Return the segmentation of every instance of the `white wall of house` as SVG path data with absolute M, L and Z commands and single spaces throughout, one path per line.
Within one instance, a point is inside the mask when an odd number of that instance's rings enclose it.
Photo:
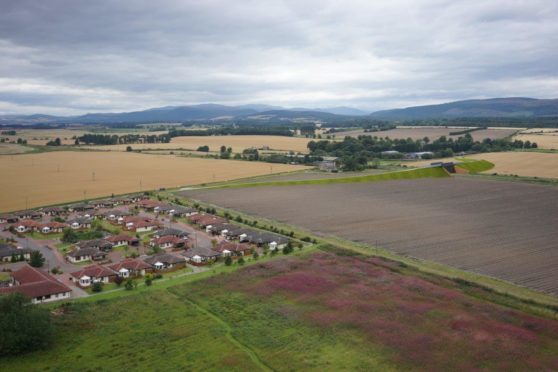
M 51 302 L 64 299 L 67 299 L 71 297 L 71 292 L 64 292 L 66 293 L 62 293 L 54 294 L 49 296 L 37 297 L 32 299 L 32 303 L 36 304 L 43 303 Z

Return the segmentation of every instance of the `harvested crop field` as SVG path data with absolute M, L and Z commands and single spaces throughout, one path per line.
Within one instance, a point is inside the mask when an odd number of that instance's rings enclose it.
M 538 148 L 547 149 L 558 150 L 558 132 L 552 132 L 548 131 L 540 134 L 521 134 L 513 137 L 515 139 L 524 141 L 528 141 L 532 142 L 537 143 Z
M 234 153 L 240 153 L 245 149 L 252 148 L 256 148 L 260 149 L 265 147 L 271 150 L 300 152 L 304 153 L 308 152 L 307 145 L 310 140 L 305 138 L 290 137 L 282 136 L 272 136 L 231 135 L 227 136 L 186 136 L 173 138 L 170 143 L 154 144 L 132 144 L 132 149 L 173 149 L 196 150 L 198 147 L 207 145 L 211 151 L 218 152 L 221 146 L 232 147 Z M 109 146 L 96 146 L 94 147 L 106 150 L 122 151 L 126 150 L 127 145 L 111 145 Z
M 157 189 L 161 187 L 174 187 L 234 179 L 295 170 L 307 169 L 307 167 L 281 164 L 270 164 L 255 162 L 177 157 L 173 156 L 107 152 L 83 152 L 58 151 L 56 152 L 0 157 L 0 191 L 0 211 L 8 211 L 26 208 L 26 199 L 29 207 L 60 203 L 84 199 L 84 190 L 87 198 L 91 198 L 144 190 Z
M 366 132 L 359 130 L 335 133 L 337 139 L 341 139 L 347 136 L 356 137 L 360 135 L 367 135 L 381 137 L 388 137 L 394 139 L 403 139 L 410 138 L 414 140 L 420 140 L 426 137 L 432 140 L 436 139 L 442 136 L 456 138 L 463 135 L 450 136 L 448 133 L 463 130 L 463 128 L 427 127 L 425 128 L 398 128 L 386 131 Z M 486 138 L 497 139 L 508 137 L 518 131 L 515 129 L 489 129 L 491 128 L 471 132 L 473 139 L 481 141 Z
M 425 179 L 352 184 L 313 185 L 186 191 L 182 195 L 309 229 L 319 234 L 338 236 L 350 240 L 383 247 L 399 253 L 437 262 L 502 279 L 548 293 L 558 294 L 558 202 L 558 189 L 551 186 L 495 181 L 464 177 Z
M 0 143 L 0 155 L 9 155 L 20 154 L 32 151 L 34 150 L 32 148 L 16 144 L 2 143 Z
M 553 178 L 558 178 L 558 154 L 554 153 L 528 152 L 501 152 L 499 153 L 487 153 L 468 156 L 469 159 L 483 159 L 493 163 L 495 167 L 484 173 L 496 173 L 506 175 L 516 175 L 530 177 Z

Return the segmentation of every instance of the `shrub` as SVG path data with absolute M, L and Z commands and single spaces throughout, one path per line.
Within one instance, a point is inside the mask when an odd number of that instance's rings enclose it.
M 147 286 L 151 286 L 153 281 L 153 279 L 151 275 L 147 275 L 145 279 L 145 285 Z
M 49 311 L 32 304 L 26 297 L 18 293 L 9 294 L 0 297 L 0 334 L 0 355 L 15 355 L 47 347 L 51 342 L 54 331 Z
M 32 251 L 30 255 L 30 262 L 29 262 L 31 266 L 38 268 L 42 267 L 44 265 L 45 259 L 40 251 Z
M 254 252 L 253 255 L 254 260 L 258 260 L 259 256 L 258 252 Z
M 120 276 L 116 276 L 115 280 L 114 281 L 117 286 L 120 286 L 122 284 L 123 280 L 124 279 Z
M 128 279 L 125 284 L 125 289 L 128 290 L 132 290 L 136 287 L 136 283 L 131 279 Z
M 100 282 L 94 282 L 92 286 L 92 292 L 93 292 L 97 293 L 102 291 L 103 289 L 103 284 Z
M 224 261 L 226 266 L 231 266 L 232 262 L 232 258 L 229 256 L 228 255 L 225 259 L 225 261 Z
M 240 265 L 244 265 L 245 261 L 243 257 L 240 257 L 238 261 L 239 266 Z

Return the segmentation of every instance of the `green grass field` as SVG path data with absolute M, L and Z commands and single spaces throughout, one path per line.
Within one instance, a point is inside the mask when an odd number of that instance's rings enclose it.
M 275 186 L 309 185 L 349 183 L 374 182 L 396 180 L 425 178 L 448 177 L 450 176 L 445 170 L 440 167 L 434 167 L 430 168 L 425 168 L 413 169 L 402 171 L 391 172 L 343 178 L 332 178 L 308 180 L 288 181 L 261 182 L 247 183 L 228 184 L 212 187 L 213 188 L 237 188 L 252 187 Z
M 469 172 L 470 173 L 478 173 L 486 171 L 492 169 L 494 166 L 494 164 L 488 161 L 484 160 L 476 160 L 472 161 L 464 161 L 458 164 L 458 167 L 463 169 Z

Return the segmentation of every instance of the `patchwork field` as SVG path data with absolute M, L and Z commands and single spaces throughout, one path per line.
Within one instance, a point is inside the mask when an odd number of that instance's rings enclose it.
M 356 137 L 360 135 L 368 135 L 380 137 L 389 137 L 393 139 L 403 139 L 410 138 L 414 140 L 419 140 L 427 137 L 433 140 L 443 136 L 455 138 L 464 135 L 450 136 L 448 133 L 463 130 L 462 128 L 428 127 L 418 127 L 416 128 L 398 128 L 386 131 L 370 132 L 364 132 L 364 130 L 359 130 L 335 133 L 337 139 L 341 139 L 347 136 Z M 475 140 L 482 140 L 486 138 L 497 139 L 504 138 L 517 132 L 517 129 L 488 129 L 475 131 L 470 133 Z
M 467 156 L 465 159 L 486 160 L 496 165 L 485 173 L 489 174 L 496 173 L 503 175 L 515 175 L 528 177 L 551 178 L 558 178 L 558 154 L 554 153 L 528 152 L 500 152 L 496 153 L 484 153 Z M 434 160 L 426 160 L 409 163 L 410 165 L 418 167 L 427 166 L 431 164 Z M 450 158 L 444 160 L 460 162 L 459 159 Z
M 558 190 L 550 186 L 505 182 L 460 177 L 364 183 L 241 188 L 183 191 L 182 195 L 309 229 L 319 234 L 338 236 L 350 240 L 383 247 L 396 252 L 495 277 L 548 293 L 558 294 L 558 250 L 556 244 L 558 240 Z
M 0 155 L 9 155 L 20 154 L 32 151 L 33 150 L 32 148 L 16 144 L 2 143 L 0 143 Z
M 304 153 L 308 152 L 307 145 L 310 140 L 305 138 L 289 137 L 283 136 L 231 135 L 229 136 L 192 136 L 176 137 L 172 139 L 170 143 L 156 144 L 132 144 L 133 149 L 175 149 L 196 150 L 198 147 L 208 145 L 211 151 L 218 152 L 221 146 L 232 147 L 234 153 L 241 153 L 244 149 L 251 148 L 260 148 L 267 147 L 271 150 L 300 152 Z M 118 151 L 125 151 L 128 145 L 111 145 L 109 146 L 96 146 L 95 148 L 100 149 Z
M 252 265 L 231 274 L 223 274 L 204 280 L 116 299 L 71 305 L 66 314 L 56 318 L 57 330 L 54 344 L 50 350 L 2 360 L 2 366 L 8 370 L 60 370 L 71 366 L 73 370 L 274 370 L 282 371 L 319 370 L 554 370 L 558 368 L 558 323 L 488 302 L 501 297 L 476 288 L 421 274 L 392 262 L 359 256 L 348 256 L 343 253 L 318 252 L 306 256 L 283 258 Z
M 33 207 L 84 199 L 84 195 L 89 198 L 168 187 L 175 187 L 210 182 L 222 181 L 267 174 L 306 169 L 308 167 L 280 164 L 270 164 L 254 162 L 177 157 L 165 155 L 154 155 L 113 152 L 76 152 L 62 151 L 36 154 L 19 155 L 14 157 L 4 156 L 0 159 L 0 211 L 8 211 L 26 208 L 26 198 L 29 207 Z

